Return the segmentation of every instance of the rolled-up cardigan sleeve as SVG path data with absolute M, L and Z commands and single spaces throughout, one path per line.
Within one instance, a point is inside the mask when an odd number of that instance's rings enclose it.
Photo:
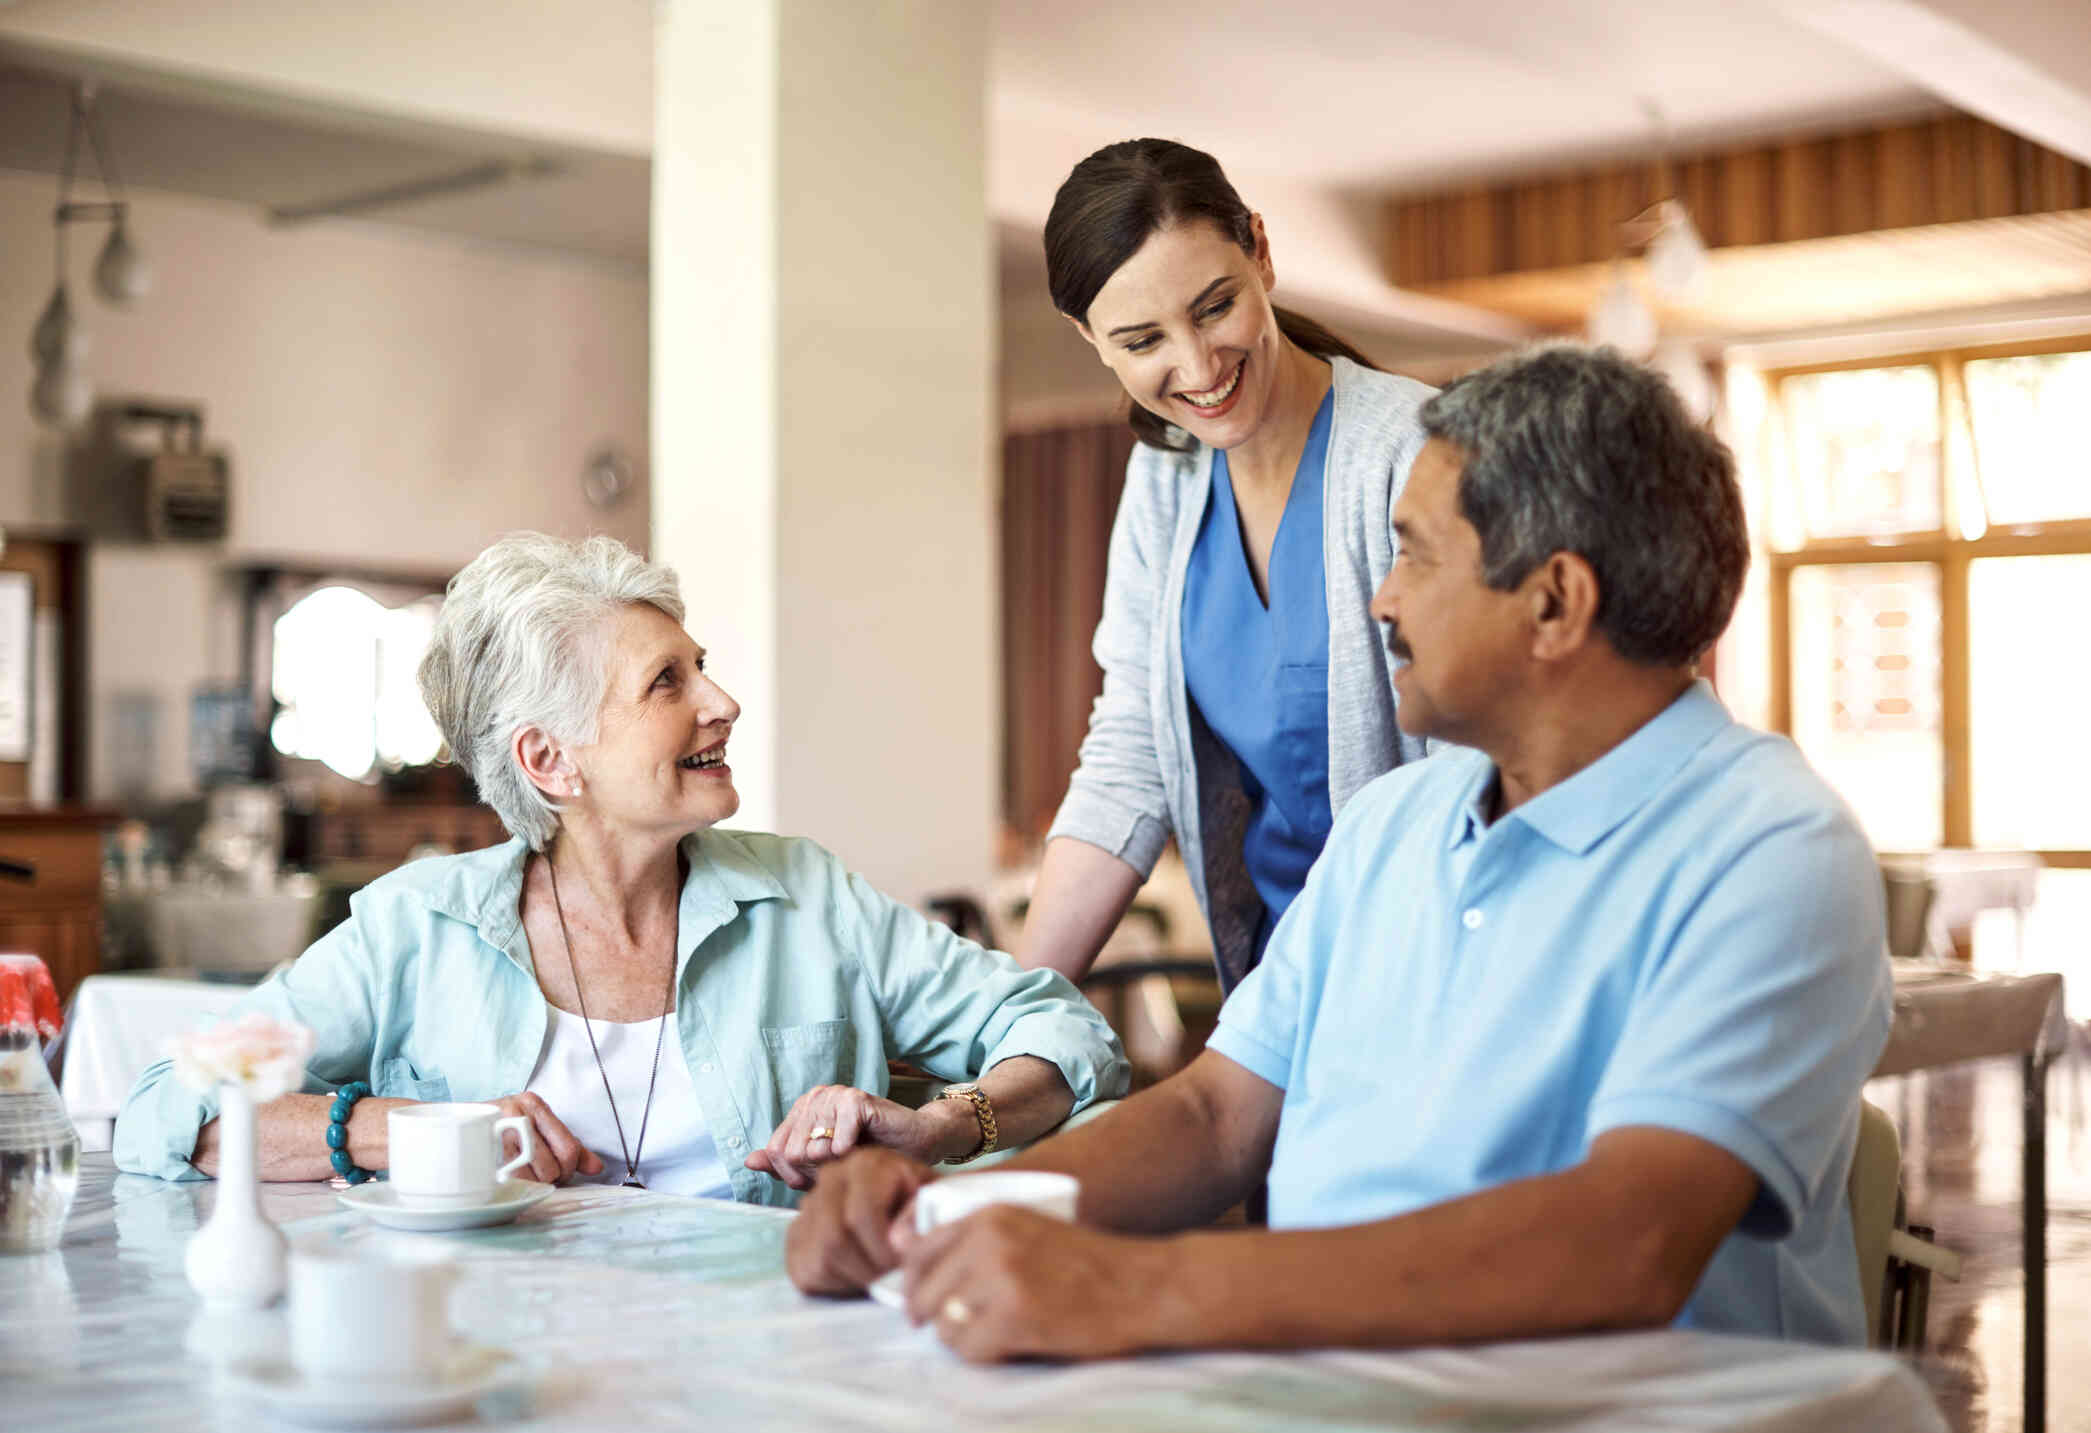
M 1069 1085 L 1077 1111 L 1098 1100 L 1121 1098 L 1129 1087 L 1130 1068 L 1118 1038 L 1098 1012 L 1065 977 L 1048 969 L 1024 969 L 1009 955 L 980 946 L 884 895 L 825 852 L 836 908 L 853 931 L 851 941 L 873 990 L 888 1037 L 887 1057 L 907 1060 L 947 1080 L 973 1079 L 1005 1060 L 1027 1054 L 1053 1063 Z
M 367 1075 L 376 1028 L 377 974 L 357 919 L 350 918 L 323 937 L 286 969 L 264 981 L 238 1003 L 228 1019 L 258 1011 L 278 1020 L 304 1024 L 314 1031 L 315 1047 L 306 1069 L 303 1092 L 323 1092 L 342 1082 Z M 171 1059 L 161 1059 L 142 1072 L 126 1099 L 115 1126 L 111 1152 L 119 1170 L 169 1179 L 207 1178 L 190 1163 L 201 1127 L 217 1117 L 220 1106 L 215 1092 L 193 1092 L 173 1076 Z
M 1173 456 L 1136 444 L 1111 534 L 1103 606 L 1091 649 L 1104 675 L 1068 789 L 1047 838 L 1071 837 L 1103 849 L 1148 877 L 1173 832 L 1155 741 L 1151 662 L 1154 614 L 1165 579 L 1174 525 L 1166 509 L 1176 475 Z

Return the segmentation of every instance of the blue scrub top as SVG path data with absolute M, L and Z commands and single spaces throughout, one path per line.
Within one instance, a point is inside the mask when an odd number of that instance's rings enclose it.
M 1316 411 L 1275 539 L 1268 569 L 1269 607 L 1257 592 L 1243 542 L 1225 451 L 1214 453 L 1211 491 L 1187 569 L 1182 616 L 1183 665 L 1188 693 L 1207 724 L 1238 760 L 1242 787 L 1253 805 L 1243 845 L 1246 868 L 1265 908 L 1254 951 L 1259 960 L 1272 929 L 1301 889 L 1332 828 L 1328 782 L 1328 620 L 1323 542 L 1324 479 L 1333 408 L 1333 388 Z

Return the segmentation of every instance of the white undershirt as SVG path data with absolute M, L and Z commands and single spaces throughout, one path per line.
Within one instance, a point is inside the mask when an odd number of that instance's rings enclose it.
M 649 1190 L 707 1197 L 732 1198 L 730 1179 L 703 1116 L 676 1031 L 659 1029 L 671 1015 L 633 1023 L 591 1021 L 601 1072 L 581 1017 L 550 1005 L 546 1044 L 526 1088 L 539 1095 L 581 1143 L 600 1157 L 605 1167 L 599 1176 L 575 1174 L 567 1183 L 620 1185 L 628 1175 L 602 1076 L 606 1072 L 623 1124 L 625 1143 L 637 1150 L 658 1039 L 659 1067 L 637 1176 Z

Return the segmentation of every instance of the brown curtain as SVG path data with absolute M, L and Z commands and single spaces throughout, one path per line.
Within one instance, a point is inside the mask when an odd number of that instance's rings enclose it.
M 1003 819 L 1017 856 L 1041 841 L 1065 791 L 1102 677 L 1089 648 L 1102 605 L 1109 537 L 1134 439 L 1122 419 L 1005 436 L 1002 491 Z

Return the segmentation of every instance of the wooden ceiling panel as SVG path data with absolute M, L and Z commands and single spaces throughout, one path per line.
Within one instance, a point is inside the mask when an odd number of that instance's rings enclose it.
M 1683 338 L 1784 331 L 1889 316 L 2091 292 L 2091 207 L 2067 212 L 1878 231 L 1819 239 L 1712 250 L 1704 291 L 1690 304 L 1661 304 L 1640 274 L 1639 260 L 1626 263 L 1669 334 Z M 1613 267 L 1607 262 L 1525 272 L 1505 273 L 1419 286 L 1426 292 L 1496 310 L 1560 332 L 1581 329 Z
M 1924 122 L 1697 156 L 1667 166 L 1641 165 L 1393 201 L 1386 269 L 1395 284 L 1564 330 L 1582 326 L 1614 261 L 1639 269 L 1622 226 L 1665 194 L 1682 200 L 1709 249 L 1711 277 L 1703 295 L 1688 305 L 1657 306 L 1667 332 L 1698 335 L 1737 335 L 2091 291 L 2091 168 L 1967 115 L 1948 115 Z

